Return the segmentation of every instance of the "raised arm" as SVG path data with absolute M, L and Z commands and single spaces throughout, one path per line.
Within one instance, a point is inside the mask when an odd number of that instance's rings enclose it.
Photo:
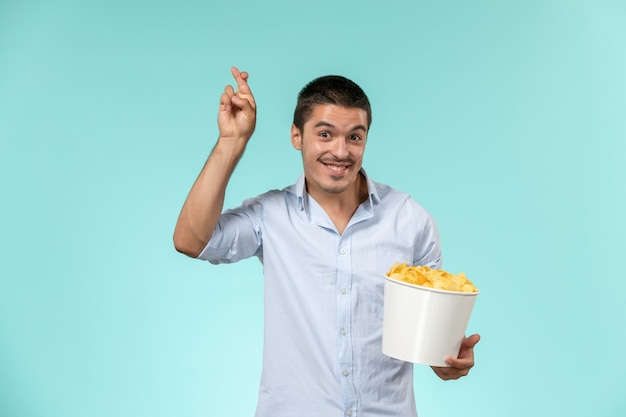
M 237 92 L 231 85 L 227 85 L 221 97 L 218 115 L 219 138 L 203 168 L 191 189 L 182 207 L 175 229 L 173 239 L 176 250 L 191 257 L 197 257 L 207 244 L 220 217 L 223 207 L 226 187 L 236 165 L 243 154 L 248 141 L 254 132 L 256 121 L 256 103 L 247 82 L 248 74 L 233 67 L 231 71 L 237 85 Z

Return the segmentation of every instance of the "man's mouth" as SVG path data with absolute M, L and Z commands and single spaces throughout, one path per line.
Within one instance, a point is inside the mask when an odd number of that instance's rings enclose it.
M 329 170 L 334 173 L 339 174 L 345 173 L 348 169 L 349 165 L 342 165 L 330 164 L 324 163 L 325 167 Z

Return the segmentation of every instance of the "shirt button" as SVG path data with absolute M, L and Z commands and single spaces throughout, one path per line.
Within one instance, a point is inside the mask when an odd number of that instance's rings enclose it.
M 343 254 L 341 255 L 346 254 L 346 250 L 345 248 L 341 248 L 340 251 L 340 253 Z
M 346 290 L 345 288 L 341 288 L 340 290 L 341 294 L 345 295 L 346 294 Z
M 349 375 L 349 372 L 346 370 L 344 370 L 342 374 L 346 377 L 350 376 Z
M 340 331 L 340 334 L 343 336 L 345 336 L 347 332 L 346 331 L 346 330 L 342 328 Z
M 346 413 L 346 415 L 350 417 L 350 416 L 354 415 L 353 414 L 352 410 L 347 410 Z

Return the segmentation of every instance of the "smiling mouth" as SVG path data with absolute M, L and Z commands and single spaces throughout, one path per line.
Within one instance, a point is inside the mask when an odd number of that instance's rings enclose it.
M 348 169 L 350 165 L 335 165 L 324 163 L 323 163 L 326 168 L 333 173 L 337 174 L 341 174 L 345 173 Z

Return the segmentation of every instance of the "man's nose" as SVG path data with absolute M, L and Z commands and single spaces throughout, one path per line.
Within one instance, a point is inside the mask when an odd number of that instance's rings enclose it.
M 349 146 L 346 138 L 340 137 L 341 138 L 337 138 L 337 139 L 333 145 L 332 152 L 335 157 L 339 159 L 343 159 L 347 157 L 349 154 L 348 146 L 349 148 Z

